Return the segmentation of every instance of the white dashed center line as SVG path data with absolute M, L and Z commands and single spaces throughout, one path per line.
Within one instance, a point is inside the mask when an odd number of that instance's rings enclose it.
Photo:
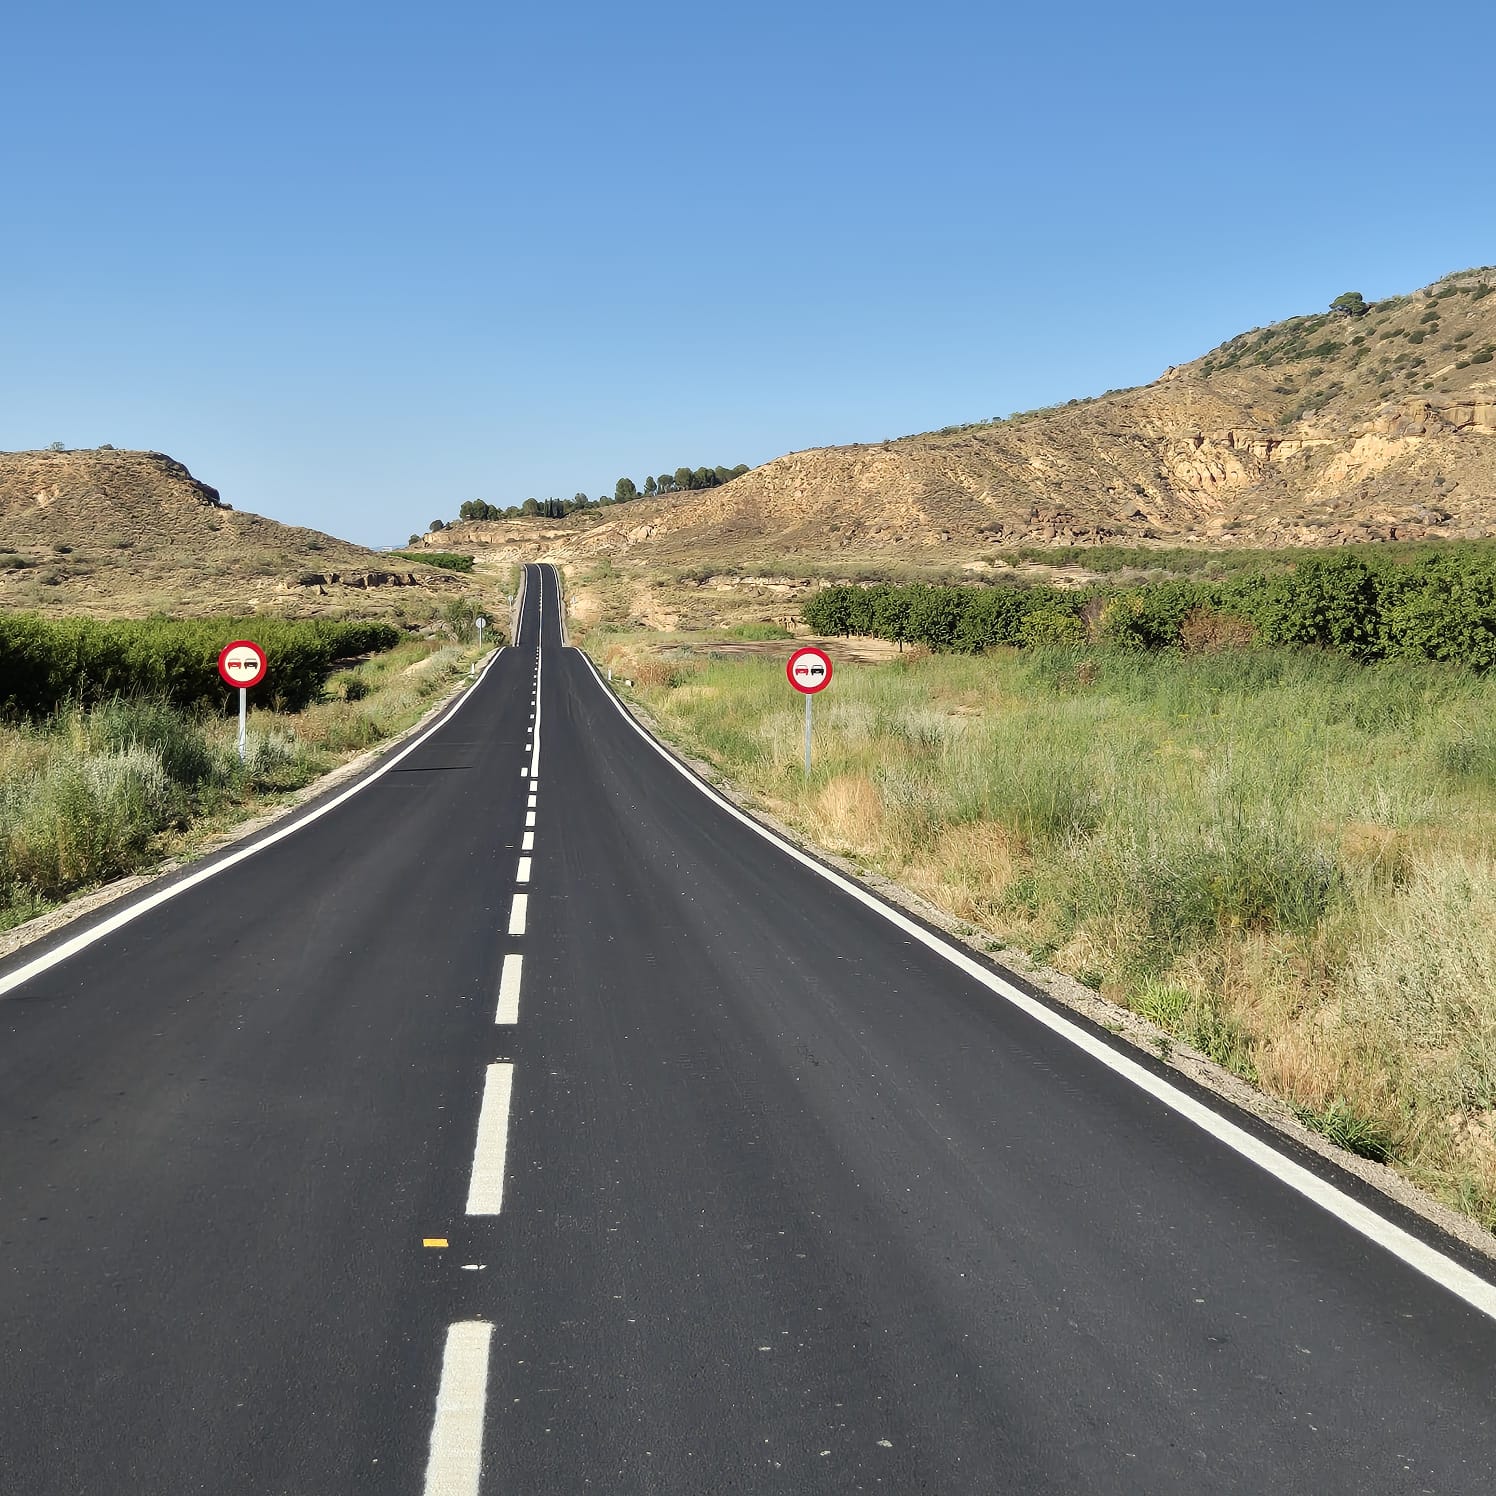
M 534 846 L 534 840 L 535 832 L 526 830 L 523 834 L 522 846 L 521 851 L 532 851 Z
M 527 910 L 527 894 L 518 893 L 514 895 L 508 929 L 510 936 L 525 935 Z
M 513 1064 L 500 1061 L 487 1067 L 466 1210 L 467 1215 L 497 1215 L 502 1211 Z
M 518 862 L 516 878 L 517 883 L 524 884 L 530 881 L 532 859 L 527 856 L 521 856 Z
M 495 1022 L 502 1025 L 517 1024 L 522 970 L 522 955 L 512 953 L 505 956 L 502 969 L 498 1004 Z
M 538 775 L 538 762 L 540 747 L 541 723 L 541 696 L 540 677 L 542 656 L 537 651 L 537 665 L 534 720 L 532 729 L 533 739 L 531 762 L 531 777 Z
M 424 1496 L 478 1496 L 482 1463 L 483 1432 L 492 1324 L 468 1320 L 448 1327 L 424 1485 Z
M 532 810 L 527 811 L 525 825 L 527 829 L 533 829 L 536 824 L 536 812 Z

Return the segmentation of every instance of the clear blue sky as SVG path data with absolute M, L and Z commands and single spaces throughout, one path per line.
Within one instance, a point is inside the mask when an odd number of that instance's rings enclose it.
M 9 14 L 0 124 L 4 169 L 0 272 L 0 446 L 151 446 L 178 456 L 236 505 L 373 544 L 396 542 L 472 497 L 503 503 L 600 489 L 668 466 L 754 462 L 809 445 L 884 438 L 1144 381 L 1241 329 L 1321 306 L 1348 287 L 1383 296 L 1496 257 L 1496 161 L 1490 150 L 1490 19 L 1477 8 L 1431 20 L 1381 0 L 1276 0 L 1246 8 L 1181 0 L 1010 7 L 988 3 L 488 4 L 260 0 L 257 4 L 57 2 Z

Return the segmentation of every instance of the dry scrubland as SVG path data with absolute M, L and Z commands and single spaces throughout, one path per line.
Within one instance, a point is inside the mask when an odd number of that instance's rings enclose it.
M 1496 683 L 1442 666 L 1365 667 L 1318 654 L 1271 651 L 1150 657 L 1103 650 L 1003 651 L 967 658 L 909 652 L 888 664 L 845 666 L 818 705 L 815 777 L 801 780 L 801 706 L 784 683 L 781 658 L 711 658 L 702 645 L 598 630 L 589 645 L 676 741 L 814 841 L 915 889 L 952 914 L 1082 980 L 1289 1102 L 1308 1123 L 1364 1155 L 1384 1159 L 1490 1227 L 1496 1223 Z
M 324 699 L 296 713 L 250 710 L 247 763 L 237 759 L 237 719 L 178 710 L 158 700 L 116 700 L 89 709 L 71 706 L 42 721 L 0 723 L 0 929 L 11 927 L 81 890 L 191 852 L 229 825 L 279 802 L 339 763 L 413 724 L 440 696 L 449 693 L 479 655 L 461 628 L 448 638 L 413 638 L 331 676 Z

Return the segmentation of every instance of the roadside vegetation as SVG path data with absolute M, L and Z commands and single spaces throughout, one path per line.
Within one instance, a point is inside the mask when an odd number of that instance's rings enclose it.
M 785 685 L 781 656 L 715 658 L 640 636 L 598 632 L 590 647 L 675 742 L 714 765 L 748 796 L 819 844 L 909 886 L 1003 945 L 1073 975 L 1286 1101 L 1309 1124 L 1362 1155 L 1387 1161 L 1489 1227 L 1496 1223 L 1496 678 L 1422 658 L 1367 663 L 1324 649 L 1188 643 L 1150 651 L 1107 640 L 1041 641 L 964 656 L 916 646 L 886 663 L 843 667 L 816 706 L 815 774 L 801 778 L 801 704 Z
M 804 622 L 819 634 L 864 635 L 969 654 L 1001 645 L 1034 646 L 1103 643 L 1127 651 L 1239 649 L 1256 644 L 1322 647 L 1355 660 L 1445 660 L 1483 671 L 1496 666 L 1496 547 L 1429 547 L 1405 559 L 1363 553 L 1300 557 L 1293 565 L 1219 580 L 1182 579 L 1128 588 L 1100 585 L 1083 590 L 1040 586 L 835 586 L 818 591 L 803 607 Z
M 223 707 L 233 694 L 217 674 L 217 653 L 230 640 L 252 638 L 265 649 L 269 669 L 263 695 L 281 710 L 297 710 L 317 698 L 338 662 L 394 648 L 402 637 L 398 628 L 384 622 L 245 618 L 101 620 L 82 618 L 51 619 L 32 614 L 0 614 L 0 656 L 6 665 L 0 680 L 0 714 L 35 717 L 69 703 L 88 705 L 121 697 L 151 698 L 181 708 Z
M 0 929 L 10 928 L 81 891 L 191 852 L 239 820 L 271 807 L 336 765 L 408 727 L 465 676 L 478 655 L 467 618 L 455 618 L 431 637 L 402 637 L 388 625 L 297 623 L 269 619 L 109 624 L 0 616 L 5 700 L 0 721 Z M 224 689 L 215 672 L 217 649 L 237 636 L 265 643 L 279 693 L 251 690 L 246 762 L 237 755 L 236 693 Z

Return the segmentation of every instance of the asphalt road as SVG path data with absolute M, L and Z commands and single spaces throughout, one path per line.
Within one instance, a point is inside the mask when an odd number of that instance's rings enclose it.
M 1110 1035 L 1086 1033 L 1098 1056 L 960 970 L 911 924 L 893 922 L 744 826 L 645 743 L 577 650 L 561 647 L 554 576 L 531 567 L 521 632 L 445 725 L 345 803 L 16 984 L 37 947 L 0 964 L 0 1036 L 0 1493 L 211 1493 L 940 1492 L 1489 1492 L 1496 1483 L 1496 1321 L 1212 1132 L 1115 1063 Z M 1408 1229 L 1458 1275 L 1461 1250 L 1375 1201 L 1379 1217 Z M 1350 1202 L 1371 1198 L 1316 1159 L 1278 1150 Z

